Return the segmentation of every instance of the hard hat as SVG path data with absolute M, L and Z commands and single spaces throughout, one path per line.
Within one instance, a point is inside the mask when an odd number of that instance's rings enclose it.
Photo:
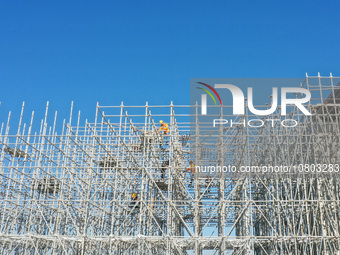
M 134 198 L 138 195 L 135 193 L 134 193 L 132 194 L 132 198 Z
M 163 122 L 163 120 L 161 120 L 158 122 L 162 124 Z

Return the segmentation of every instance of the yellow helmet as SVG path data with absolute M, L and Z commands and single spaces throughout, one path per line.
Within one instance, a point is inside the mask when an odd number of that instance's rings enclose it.
M 138 195 L 135 193 L 134 193 L 132 194 L 132 198 L 134 198 Z
M 160 120 L 159 123 L 162 124 L 163 122 L 163 120 Z

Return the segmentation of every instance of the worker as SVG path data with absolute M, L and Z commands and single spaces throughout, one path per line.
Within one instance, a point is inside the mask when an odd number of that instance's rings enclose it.
M 169 165 L 169 160 L 165 161 L 164 161 L 161 166 L 161 170 L 160 168 L 161 172 L 161 178 L 164 179 L 165 177 L 165 173 Z
M 192 186 L 193 181 L 195 173 L 195 165 L 193 161 L 194 160 L 190 160 L 189 162 L 189 166 L 186 170 L 186 172 L 191 172 L 191 180 L 189 186 Z
M 167 134 L 169 133 L 169 129 L 168 124 L 163 122 L 161 119 L 159 122 L 161 125 L 159 129 L 160 134 L 163 130 L 163 134 Z
M 207 176 L 206 181 L 205 179 L 206 184 L 207 194 L 210 194 L 210 187 L 212 183 L 212 179 L 211 176 Z
M 154 211 L 155 205 L 156 201 L 157 203 L 157 198 L 154 198 L 154 201 L 152 203 L 152 207 L 151 205 L 152 211 Z
M 131 197 L 132 200 L 130 204 L 130 208 L 134 209 L 133 208 L 139 209 L 138 195 L 135 193 L 133 193 Z

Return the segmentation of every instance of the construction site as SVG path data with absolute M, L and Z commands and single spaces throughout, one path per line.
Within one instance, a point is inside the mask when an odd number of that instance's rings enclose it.
M 0 254 L 146 254 L 188 255 L 229 254 L 237 255 L 256 254 L 340 254 L 340 187 L 338 167 L 340 163 L 340 93 L 339 77 L 307 76 L 301 86 L 311 91 L 312 99 L 305 106 L 314 115 L 306 116 L 293 106 L 286 117 L 299 122 L 298 127 L 288 128 L 277 125 L 266 125 L 262 127 L 226 126 L 213 127 L 200 119 L 200 105 L 161 105 L 128 106 L 123 104 L 114 106 L 103 106 L 98 103 L 94 109 L 96 117 L 92 120 L 86 120 L 71 106 L 69 119 L 58 121 L 56 112 L 49 112 L 49 102 L 44 111 L 45 118 L 36 120 L 33 113 L 27 113 L 23 104 L 19 119 L 12 120 L 10 112 L 7 119 L 1 120 L 0 143 Z M 279 165 L 288 166 L 311 165 L 332 166 L 332 172 L 325 174 L 263 175 L 254 173 L 240 175 L 221 172 L 208 173 L 195 171 L 195 166 L 203 166 L 215 161 L 217 166 L 233 165 L 238 170 L 241 166 L 256 165 Z M 247 113 L 238 117 L 238 122 L 254 117 Z M 267 118 L 281 118 L 280 108 Z M 26 114 L 30 122 L 24 122 Z M 35 123 L 39 123 L 40 127 L 37 131 Z

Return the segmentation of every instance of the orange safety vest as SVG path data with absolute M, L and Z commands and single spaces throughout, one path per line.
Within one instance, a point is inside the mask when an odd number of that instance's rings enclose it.
M 195 164 L 190 164 L 186 171 L 186 172 L 191 171 L 192 175 L 193 174 L 195 173 Z
M 159 132 L 161 132 L 163 130 L 165 135 L 166 134 L 169 132 L 168 124 L 164 123 L 160 125 L 162 126 L 159 128 Z

